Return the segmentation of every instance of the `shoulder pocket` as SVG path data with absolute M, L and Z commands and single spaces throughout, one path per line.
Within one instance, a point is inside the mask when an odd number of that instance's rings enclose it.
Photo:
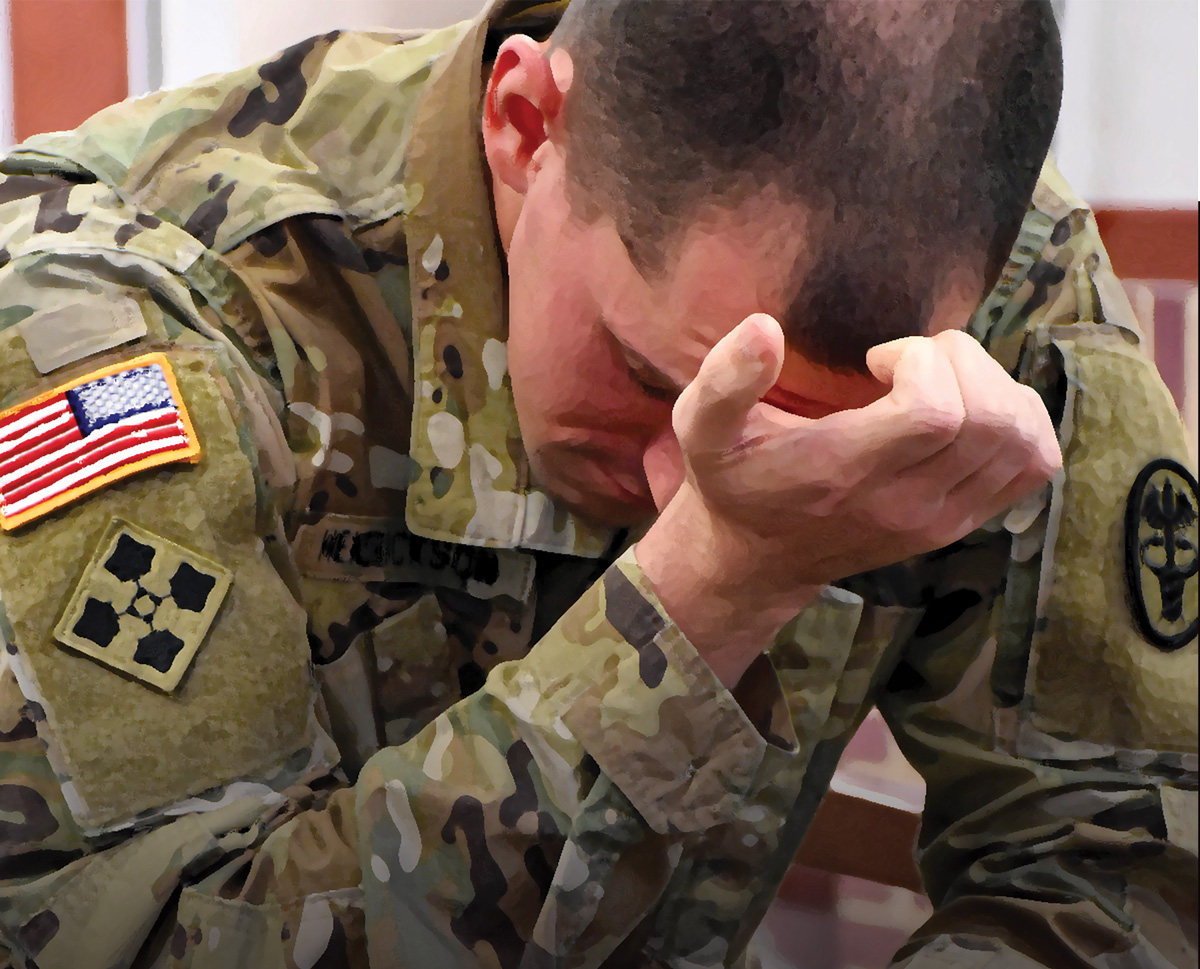
M 1139 602 L 1149 601 L 1155 622 L 1182 631 L 1195 622 L 1197 598 L 1194 472 L 1189 472 L 1185 432 L 1172 399 L 1151 362 L 1115 328 L 1104 326 L 1049 327 L 1050 340 L 1060 355 L 1068 387 L 1061 430 L 1065 468 L 1051 499 L 1037 591 L 1036 612 L 1018 739 L 1023 754 L 1070 759 L 1100 756 L 1119 750 L 1194 751 L 1197 726 L 1197 648 L 1194 634 L 1166 647 L 1138 619 Z M 1165 461 L 1193 479 L 1190 496 L 1182 483 L 1157 482 L 1160 504 L 1169 503 L 1171 512 L 1147 519 L 1146 490 L 1132 494 L 1145 469 Z M 1130 569 L 1128 550 L 1141 548 L 1152 553 L 1145 568 Z
M 3 630 L 23 693 L 45 713 L 38 726 L 74 817 L 88 833 L 122 825 L 186 799 L 243 780 L 279 787 L 326 755 L 313 715 L 314 694 L 303 613 L 269 559 L 257 527 L 254 472 L 226 402 L 233 397 L 219 366 L 219 350 L 175 348 L 165 351 L 202 450 L 195 464 L 173 464 L 127 476 L 0 537 L 0 587 L 6 621 Z

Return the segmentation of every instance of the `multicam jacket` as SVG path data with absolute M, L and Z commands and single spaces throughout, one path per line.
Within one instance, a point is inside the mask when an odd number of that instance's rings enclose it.
M 506 376 L 503 277 L 476 126 L 483 70 L 505 32 L 549 30 L 555 6 L 503 3 L 472 23 L 416 37 L 358 33 L 318 36 L 261 65 L 113 107 L 73 132 L 35 137 L 6 158 L 0 189 L 0 623 L 7 650 L 0 685 L 0 936 L 11 964 L 56 969 L 174 967 L 749 966 L 748 946 L 857 724 L 876 703 L 929 788 L 918 857 L 937 912 L 899 957 L 905 967 L 1196 965 L 1196 664 L 1195 487 L 1173 401 L 1138 348 L 1138 330 L 1085 208 L 1048 164 L 1005 274 L 969 326 L 999 360 L 1042 392 L 1061 432 L 1066 472 L 1050 489 L 964 541 L 927 557 L 839 583 L 796 619 L 732 694 L 718 683 L 657 602 L 622 534 L 605 533 L 567 513 L 530 483 Z

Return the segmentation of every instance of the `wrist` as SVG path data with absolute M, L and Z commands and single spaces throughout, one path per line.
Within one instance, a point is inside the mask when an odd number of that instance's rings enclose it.
M 762 549 L 749 536 L 738 534 L 710 516 L 697 495 L 685 493 L 686 483 L 634 549 L 638 564 L 668 615 L 726 686 L 732 688 L 752 661 L 769 647 L 778 631 L 820 593 L 821 585 L 790 585 L 786 576 L 772 575 Z

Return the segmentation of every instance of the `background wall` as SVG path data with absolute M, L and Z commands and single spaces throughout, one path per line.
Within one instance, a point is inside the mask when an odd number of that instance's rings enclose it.
M 14 140 L 12 110 L 13 105 L 12 90 L 12 73 L 9 4 L 9 0 L 0 0 L 0 145 L 8 145 Z
M 1190 207 L 1197 198 L 1197 3 L 1193 0 L 1066 0 L 1055 5 L 1061 11 L 1066 75 L 1063 110 L 1055 148 L 1062 168 L 1078 191 L 1095 204 L 1149 205 L 1156 207 Z M 178 0 L 125 0 L 128 92 L 135 95 L 262 58 L 306 36 L 338 27 L 434 27 L 470 17 L 482 6 L 478 0 Z M 122 0 L 0 0 L 0 145 L 32 132 L 13 128 L 13 86 L 11 48 L 4 35 L 17 6 L 45 7 L 60 26 L 87 19 L 85 9 Z M 53 62 L 86 90 L 88 79 L 78 60 L 61 58 Z M 76 122 L 97 108 L 94 97 L 75 97 Z M 17 36 L 21 44 L 56 46 L 56 37 Z
M 1062 18 L 1065 76 L 1063 107 L 1054 145 L 1061 169 L 1078 192 L 1094 204 L 1119 202 L 1155 205 L 1187 203 L 1197 198 L 1197 33 L 1199 5 L 1193 0 L 1067 0 Z

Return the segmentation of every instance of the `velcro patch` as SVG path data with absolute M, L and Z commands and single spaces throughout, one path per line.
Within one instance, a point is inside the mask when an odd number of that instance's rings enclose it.
M 210 627 L 231 582 L 231 573 L 220 565 L 174 543 L 115 517 L 101 540 L 53 633 L 58 642 L 168 693 L 178 685 Z
M 40 373 L 47 374 L 59 368 L 145 336 L 148 331 L 148 326 L 136 302 L 130 298 L 96 305 L 94 301 L 43 311 L 27 318 L 19 324 L 29 357 Z
M 0 414 L 0 528 L 12 529 L 40 517 L 91 492 L 145 469 L 169 463 L 198 461 L 202 452 L 167 358 L 162 354 L 148 354 L 82 376 Z

